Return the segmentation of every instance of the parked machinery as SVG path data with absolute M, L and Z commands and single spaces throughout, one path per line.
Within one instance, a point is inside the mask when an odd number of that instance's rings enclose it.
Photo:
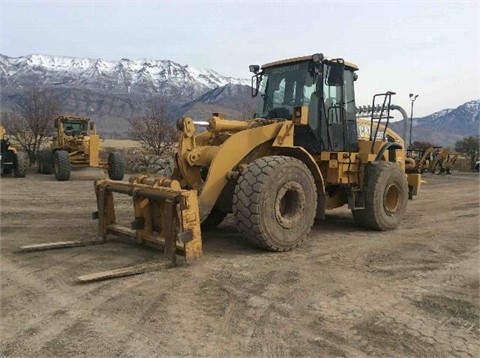
M 432 156 L 435 151 L 434 147 L 431 146 L 425 149 L 407 149 L 406 167 L 406 171 L 410 173 L 422 173 L 429 169 L 432 161 L 433 160 Z
M 432 162 L 429 168 L 430 171 L 435 174 L 442 174 L 440 173 L 451 174 L 452 172 L 452 167 L 456 161 L 459 156 L 459 153 L 453 151 L 448 148 L 436 148 L 433 153 Z
M 399 226 L 405 215 L 408 197 L 418 194 L 422 177 L 417 173 L 405 173 L 405 150 L 403 140 L 388 128 L 393 91 L 373 96 L 372 108 L 378 108 L 365 123 L 357 123 L 354 90 L 357 66 L 342 59 L 316 54 L 269 63 L 262 66 L 249 66 L 252 73 L 252 95 L 258 98 L 257 114 L 251 120 L 228 120 L 216 113 L 206 122 L 197 122 L 189 117 L 178 119 L 179 142 L 174 173 L 171 177 L 134 177 L 128 182 L 116 182 L 104 179 L 95 181 L 98 211 L 93 214 L 98 221 L 98 234 L 104 241 L 109 233 L 132 236 L 137 242 L 163 247 L 171 264 L 175 264 L 177 255 L 182 255 L 187 262 L 202 255 L 201 230 L 212 229 L 222 222 L 228 213 L 232 213 L 238 230 L 247 241 L 260 248 L 273 251 L 289 251 L 300 245 L 310 232 L 315 219 L 325 220 L 325 211 L 347 205 L 356 224 L 374 230 L 391 230 Z M 130 227 L 117 223 L 115 200 L 117 194 L 133 196 L 133 211 Z M 138 273 L 149 269 L 139 266 L 82 277 L 86 281 Z
M 95 127 L 88 117 L 84 117 L 67 115 L 56 117 L 54 124 L 57 131 L 50 148 L 40 152 L 37 160 L 38 164 L 38 172 L 44 174 L 50 174 L 54 173 L 56 180 L 61 181 L 70 180 L 71 168 L 83 168 L 90 167 L 107 169 L 109 178 L 113 180 L 122 180 L 124 175 L 124 160 L 123 155 L 119 152 L 111 152 L 108 156 L 108 161 L 102 161 L 100 157 L 100 140 Z
M 5 137 L 6 133 L 4 126 L 0 126 L 0 136 L 1 152 L 0 156 L 1 168 L 1 175 L 7 175 L 12 174 L 16 177 L 25 177 L 26 173 L 26 157 L 23 152 L 18 151 L 16 148 L 11 145 L 9 139 Z

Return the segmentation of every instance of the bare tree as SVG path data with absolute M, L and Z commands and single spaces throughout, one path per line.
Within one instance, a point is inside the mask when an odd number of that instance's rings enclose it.
M 434 147 L 434 145 L 427 141 L 414 141 L 411 146 L 411 149 L 416 150 L 424 150 L 430 147 Z
M 31 164 L 35 162 L 39 149 L 43 143 L 47 141 L 53 130 L 54 118 L 58 116 L 60 110 L 59 101 L 52 91 L 47 89 L 41 89 L 38 87 L 34 86 L 25 89 L 23 93 L 24 101 L 22 107 L 18 113 L 14 112 L 4 114 L 2 118 L 2 123 L 9 135 L 14 138 L 27 153 Z
M 464 155 L 469 162 L 469 167 L 473 170 L 475 166 L 476 161 L 478 161 L 480 156 L 480 137 L 469 136 L 471 137 L 466 137 L 456 142 L 455 146 L 455 150 L 460 153 Z
M 166 101 L 164 99 L 160 99 L 148 105 L 146 113 L 142 116 L 134 117 L 129 120 L 131 127 L 129 133 L 132 139 L 139 141 L 143 148 L 151 151 L 156 155 L 161 156 L 172 150 L 177 142 L 178 137 L 177 132 L 172 124 L 173 120 L 173 117 L 167 107 Z

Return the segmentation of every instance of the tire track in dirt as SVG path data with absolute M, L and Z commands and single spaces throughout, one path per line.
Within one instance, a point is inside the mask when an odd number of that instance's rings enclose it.
M 18 269 L 13 271 L 3 271 L 3 275 L 34 292 L 38 292 L 38 300 L 46 302 L 44 306 L 39 308 L 40 312 L 34 317 L 23 321 L 22 326 L 13 331 L 11 326 L 4 326 L 2 336 L 2 344 L 4 353 L 8 354 L 9 346 L 15 346 L 16 355 L 27 355 L 31 352 L 38 352 L 47 356 L 52 353 L 48 348 L 54 347 L 51 342 L 61 341 L 63 337 L 69 337 L 76 332 L 75 326 L 88 326 L 87 332 L 93 327 L 98 328 L 94 331 L 99 335 L 93 335 L 97 341 L 101 341 L 101 337 L 107 332 L 113 332 L 117 340 L 121 341 L 132 334 L 131 322 L 124 322 L 122 333 L 122 325 L 115 320 L 107 317 L 102 312 L 102 306 L 109 302 L 119 300 L 138 288 L 143 282 L 132 279 L 125 279 L 120 288 L 112 281 L 104 283 L 89 285 L 81 285 L 83 294 L 78 297 L 64 294 L 73 287 L 49 285 L 46 291 L 41 280 L 34 274 L 23 269 Z M 145 340 L 140 336 L 143 340 L 142 344 L 148 346 L 152 338 Z M 120 345 L 116 345 L 114 351 L 120 353 Z M 107 334 L 107 338 L 113 340 L 113 333 Z M 21 346 L 14 344 L 21 342 Z M 112 296 L 111 291 L 115 292 Z

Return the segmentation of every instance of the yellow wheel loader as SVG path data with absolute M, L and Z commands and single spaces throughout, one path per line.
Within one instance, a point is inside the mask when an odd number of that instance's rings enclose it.
M 5 137 L 6 132 L 4 127 L 0 125 L 0 137 L 1 151 L 0 155 L 1 169 L 1 175 L 11 175 L 12 173 L 16 177 L 25 177 L 26 173 L 26 157 L 24 153 L 19 151 L 14 147 L 10 143 L 9 139 Z
M 432 162 L 429 169 L 433 174 L 442 174 L 440 173 L 451 174 L 452 172 L 452 167 L 455 163 L 460 154 L 451 150 L 448 148 L 443 148 L 437 147 L 433 153 L 433 157 Z
M 291 251 L 307 238 L 316 219 L 325 220 L 325 211 L 347 205 L 357 225 L 376 230 L 389 230 L 397 228 L 405 216 L 408 197 L 417 194 L 421 181 L 419 173 L 405 173 L 405 150 L 403 140 L 388 128 L 393 91 L 373 96 L 371 116 L 367 119 L 357 120 L 354 91 L 357 66 L 342 59 L 316 54 L 250 67 L 252 78 L 252 95 L 258 98 L 257 112 L 251 120 L 228 120 L 215 113 L 207 122 L 195 121 L 191 118 L 182 118 L 177 121 L 179 144 L 175 157 L 176 167 L 171 177 L 132 177 L 129 182 L 98 180 L 94 183 L 98 210 L 93 215 L 98 221 L 98 234 L 104 241 L 108 234 L 128 235 L 140 243 L 163 247 L 172 266 L 179 254 L 188 262 L 202 255 L 201 230 L 213 229 L 231 212 L 239 231 L 245 239 L 259 248 L 274 251 Z M 134 199 L 129 227 L 117 222 L 115 200 L 116 194 L 129 195 Z M 144 272 L 152 267 L 137 266 L 81 277 L 82 282 Z
M 434 147 L 431 146 L 423 150 L 417 150 L 409 149 L 407 150 L 406 167 L 406 172 L 411 173 L 422 173 L 430 168 L 430 165 L 433 159 L 433 154 L 435 151 Z
M 54 173 L 57 181 L 65 181 L 70 179 L 71 169 L 84 168 L 90 167 L 108 169 L 109 179 L 116 180 L 122 180 L 124 175 L 124 159 L 122 154 L 118 152 L 110 152 L 107 161 L 100 160 L 100 141 L 95 126 L 88 117 L 65 115 L 57 117 L 54 121 L 54 125 L 57 131 L 50 148 L 45 150 L 40 151 L 37 159 L 38 167 L 38 172 L 42 174 L 50 174 Z

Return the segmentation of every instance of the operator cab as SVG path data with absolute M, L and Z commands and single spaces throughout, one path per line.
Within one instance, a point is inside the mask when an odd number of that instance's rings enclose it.
M 260 70 L 259 66 L 250 66 L 250 70 L 255 73 L 252 79 L 252 96 L 259 96 L 256 117 L 268 119 L 278 119 L 293 120 L 296 125 L 294 133 L 294 144 L 305 148 L 313 154 L 318 154 L 323 151 L 358 151 L 357 127 L 356 123 L 354 89 L 353 83 L 357 77 L 355 73 L 358 67 L 341 59 L 335 59 L 325 58 L 321 53 L 316 55 L 290 59 L 267 64 Z M 299 123 L 296 115 L 300 113 L 307 113 L 306 118 Z
M 57 129 L 57 120 L 61 122 L 64 134 L 75 137 L 80 136 L 87 135 L 89 128 L 89 118 L 80 117 L 66 116 L 59 116 L 56 121 L 55 122 L 55 126 Z

